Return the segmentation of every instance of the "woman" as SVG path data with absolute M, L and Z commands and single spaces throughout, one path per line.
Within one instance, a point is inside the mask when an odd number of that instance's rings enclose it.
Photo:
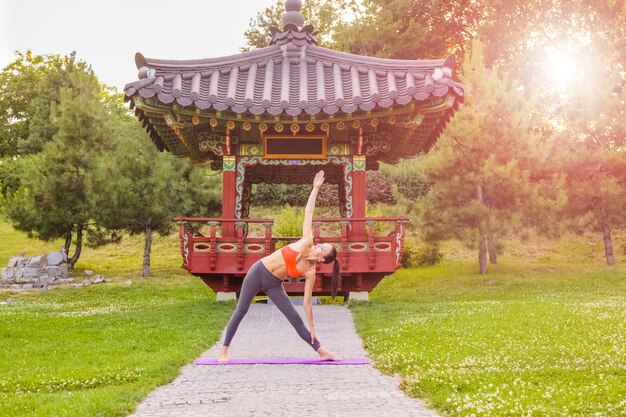
M 324 181 L 324 172 L 320 171 L 316 175 L 313 182 L 313 187 L 306 206 L 301 239 L 263 258 L 252 266 L 244 279 L 236 309 L 228 325 L 222 349 L 219 358 L 219 362 L 228 362 L 228 349 L 241 321 L 246 314 L 253 298 L 260 291 L 265 292 L 278 308 L 284 314 L 303 340 L 309 344 L 319 355 L 321 360 L 341 360 L 321 346 L 316 336 L 312 308 L 312 293 L 316 277 L 315 267 L 318 262 L 329 263 L 334 262 L 333 269 L 333 293 L 335 292 L 339 273 L 339 264 L 336 258 L 337 252 L 333 245 L 326 243 L 314 245 L 313 240 L 312 225 L 313 213 L 317 195 Z M 307 329 L 283 288 L 283 280 L 288 275 L 293 277 L 304 276 L 305 280 L 304 300 L 303 304 L 310 331 Z

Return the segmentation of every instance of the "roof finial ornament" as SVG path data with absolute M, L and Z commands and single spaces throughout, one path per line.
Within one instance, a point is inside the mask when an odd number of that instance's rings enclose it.
M 285 5 L 286 12 L 284 14 L 282 19 L 283 27 L 285 27 L 290 24 L 292 24 L 300 28 L 304 26 L 304 17 L 301 12 L 302 4 L 301 0 L 286 0 Z
M 292 43 L 299 47 L 309 44 L 312 45 L 318 45 L 315 36 L 318 33 L 314 31 L 313 25 L 305 25 L 304 15 L 301 13 L 302 5 L 302 0 L 285 0 L 285 7 L 286 10 L 282 17 L 283 28 L 281 29 L 273 26 L 269 28 L 272 35 L 269 45 L 283 45 Z

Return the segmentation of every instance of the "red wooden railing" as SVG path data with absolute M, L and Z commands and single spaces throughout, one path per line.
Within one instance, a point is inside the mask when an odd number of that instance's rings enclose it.
M 180 225 L 181 252 L 184 267 L 192 273 L 205 279 L 220 280 L 220 288 L 232 288 L 232 278 L 242 277 L 253 263 L 274 251 L 278 242 L 293 242 L 300 237 L 272 236 L 273 219 L 236 219 L 179 217 L 175 219 Z M 365 218 L 326 218 L 313 220 L 313 230 L 314 244 L 325 242 L 338 246 L 338 259 L 341 265 L 341 273 L 344 278 L 351 276 L 353 281 L 350 285 L 356 288 L 361 288 L 364 280 L 368 280 L 367 288 L 373 288 L 370 282 L 375 278 L 376 282 L 399 267 L 403 255 L 404 225 L 409 219 L 402 217 L 369 217 Z M 382 222 L 392 224 L 391 232 L 380 236 L 375 235 L 375 226 Z M 247 236 L 248 227 L 255 224 L 261 224 L 263 228 L 262 236 Z M 339 235 L 325 233 L 322 237 L 323 224 L 335 224 L 340 227 Z M 330 271 L 329 265 L 319 265 L 318 274 L 328 275 Z M 316 291 L 322 291 L 322 284 L 321 280 L 316 283 Z M 222 236 L 222 231 L 235 231 L 230 235 Z M 201 227 L 204 234 L 199 233 Z

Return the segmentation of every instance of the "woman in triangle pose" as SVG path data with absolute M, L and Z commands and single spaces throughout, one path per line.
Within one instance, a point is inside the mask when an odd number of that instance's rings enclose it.
M 254 297 L 261 291 L 265 292 L 278 308 L 286 317 L 295 329 L 300 337 L 318 353 L 321 360 L 341 360 L 322 346 L 316 336 L 312 307 L 312 294 L 316 277 L 315 269 L 317 262 L 328 263 L 333 262 L 333 296 L 336 291 L 339 273 L 339 264 L 335 247 L 328 243 L 314 245 L 313 240 L 312 221 L 317 195 L 324 181 L 324 172 L 319 170 L 313 181 L 313 187 L 306 205 L 301 239 L 280 249 L 256 262 L 250 269 L 244 279 L 236 309 L 227 327 L 225 338 L 218 361 L 224 363 L 228 361 L 228 349 L 241 321 L 246 314 Z M 304 275 L 305 281 L 304 299 L 303 304 L 309 327 L 308 329 L 287 295 L 283 286 L 283 281 L 286 276 L 296 277 Z

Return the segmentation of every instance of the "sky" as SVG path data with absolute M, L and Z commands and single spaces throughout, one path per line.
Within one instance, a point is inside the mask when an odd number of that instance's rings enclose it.
M 245 43 L 243 34 L 256 14 L 272 4 L 272 0 L 107 0 L 0 0 L 0 69 L 15 60 L 14 50 L 25 52 L 28 48 L 35 54 L 68 54 L 76 50 L 77 57 L 90 64 L 102 83 L 116 87 L 121 91 L 125 84 L 137 80 L 137 70 L 134 60 L 135 53 L 140 52 L 146 57 L 164 59 L 199 59 L 225 56 L 240 53 L 240 49 Z

